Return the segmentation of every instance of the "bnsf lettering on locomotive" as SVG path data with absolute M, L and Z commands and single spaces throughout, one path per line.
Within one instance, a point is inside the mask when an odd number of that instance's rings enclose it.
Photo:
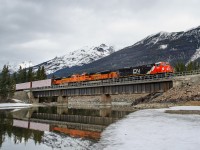
M 133 74 L 140 74 L 140 69 L 133 69 Z

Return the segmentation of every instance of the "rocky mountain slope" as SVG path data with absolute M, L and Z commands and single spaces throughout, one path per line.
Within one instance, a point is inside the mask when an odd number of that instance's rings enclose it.
M 114 48 L 112 46 L 108 46 L 104 44 L 99 45 L 101 46 L 93 47 L 85 47 L 72 52 L 70 52 L 65 55 L 60 57 L 56 57 L 53 59 L 40 64 L 33 67 L 33 70 L 37 70 L 40 67 L 44 66 L 47 74 L 50 74 L 55 72 L 58 70 L 65 68 L 70 68 L 74 66 L 81 66 L 92 62 L 102 58 L 111 54 L 114 52 Z
M 200 25 L 199 27 L 191 29 L 187 31 L 177 32 L 167 33 L 169 32 L 160 32 L 156 34 L 147 37 L 131 46 L 127 47 L 108 56 L 98 60 L 86 65 L 82 65 L 81 67 L 77 67 L 77 66 L 69 68 L 62 69 L 54 73 L 57 76 L 66 76 L 74 73 L 91 72 L 96 72 L 106 70 L 114 69 L 131 66 L 136 66 L 145 64 L 154 63 L 160 61 L 167 61 L 171 63 L 171 64 L 175 64 L 176 62 L 180 61 L 186 64 L 190 62 L 190 61 L 199 60 L 200 54 Z

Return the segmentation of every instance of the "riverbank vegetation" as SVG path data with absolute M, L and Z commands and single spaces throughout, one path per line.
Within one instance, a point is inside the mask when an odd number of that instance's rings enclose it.
M 3 100 L 12 98 L 14 94 L 15 90 L 15 83 L 14 79 L 11 75 L 9 71 L 8 66 L 4 65 L 4 66 L 1 73 L 0 80 L 0 100 Z
M 21 65 L 18 71 L 18 72 L 13 73 L 13 77 L 16 83 L 21 83 L 34 81 L 46 79 L 47 77 L 44 67 L 40 68 L 39 66 L 39 69 L 35 72 L 34 72 L 32 67 L 28 68 L 22 69 Z
M 189 63 L 185 65 L 186 64 L 180 61 L 178 62 L 174 65 L 174 67 L 176 72 L 182 72 L 196 70 L 200 69 L 200 63 L 196 61 L 192 62 Z
M 44 67 L 40 68 L 39 68 L 35 73 L 31 67 L 27 69 L 28 68 L 22 69 L 21 65 L 17 72 L 11 73 L 8 66 L 6 65 L 4 65 L 1 73 L 0 74 L 0 101 L 4 101 L 10 99 L 14 96 L 15 88 L 15 84 L 20 83 L 29 82 L 33 81 L 42 80 L 47 78 Z

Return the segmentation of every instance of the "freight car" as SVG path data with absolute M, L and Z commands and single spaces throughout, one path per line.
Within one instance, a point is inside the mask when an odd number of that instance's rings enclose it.
M 144 65 L 135 67 L 131 67 L 123 68 L 112 71 L 106 71 L 94 73 L 89 73 L 91 74 L 84 73 L 80 75 L 79 74 L 75 74 L 71 76 L 63 78 L 49 79 L 37 81 L 28 82 L 19 84 L 16 84 L 16 89 L 17 91 L 22 90 L 34 88 L 49 87 L 53 86 L 54 85 L 67 85 L 73 83 L 89 81 L 92 82 L 97 82 L 101 81 L 103 82 L 107 80 L 105 79 L 114 79 L 119 78 L 119 79 L 124 77 L 135 76 L 137 77 L 143 75 L 149 75 L 169 73 L 173 73 L 174 71 L 172 66 L 167 62 L 157 62 L 159 63 Z
M 16 84 L 16 91 L 24 90 L 28 89 L 27 90 L 31 88 L 37 88 L 44 87 L 48 87 L 52 86 L 52 79 L 45 79 L 47 80 L 43 80 L 28 82 L 24 83 Z
M 56 85 L 72 83 L 77 82 L 92 81 L 108 79 L 117 78 L 140 75 L 154 74 L 173 73 L 174 71 L 172 66 L 167 62 L 157 62 L 159 63 L 144 65 L 135 67 L 131 67 L 119 69 L 114 71 L 107 71 L 95 73 L 88 74 L 86 73 L 81 74 L 83 75 L 76 74 L 66 78 L 58 79 L 53 80 L 53 84 Z

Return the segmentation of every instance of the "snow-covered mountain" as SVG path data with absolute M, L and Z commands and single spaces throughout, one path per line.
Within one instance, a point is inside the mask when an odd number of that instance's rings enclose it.
M 161 61 L 165 61 L 169 62 L 173 65 L 180 61 L 186 64 L 190 62 L 195 60 L 200 62 L 200 26 L 186 31 L 167 33 L 169 32 L 160 32 L 149 36 L 132 45 L 133 46 L 126 47 L 106 57 L 80 67 L 73 67 L 65 69 L 62 69 L 54 73 L 54 75 L 59 76 L 65 76 L 70 75 L 74 73 L 88 72 L 97 72 L 107 70 L 112 70 L 125 67 L 136 66 L 153 63 Z
M 193 28 L 189 30 L 180 32 L 171 32 L 173 33 L 165 32 L 160 32 L 156 34 L 152 35 L 151 35 L 136 43 L 132 46 L 128 48 L 139 46 L 144 46 L 147 48 L 151 49 L 152 47 L 156 50 L 161 50 L 176 51 L 180 51 L 184 49 L 185 49 L 185 53 L 187 51 L 189 51 L 193 53 L 192 57 L 190 54 L 189 57 L 190 58 L 186 60 L 186 64 L 190 63 L 189 62 L 197 60 L 200 56 L 200 26 L 196 27 L 198 28 Z M 179 54 L 182 55 L 182 58 L 179 57 L 175 59 L 184 59 L 188 56 L 184 56 L 184 52 Z M 169 56 L 169 60 L 171 59 Z M 195 50 L 195 52 L 192 51 Z
M 15 63 L 17 62 L 13 63 L 6 64 L 9 68 L 10 73 L 13 73 L 18 71 L 21 66 L 22 69 L 32 67 L 33 65 L 32 61 L 24 61 L 20 63 Z M 2 71 L 1 69 L 0 72 Z
M 115 69 L 132 66 L 136 66 L 140 65 L 153 63 L 161 61 L 165 61 L 169 62 L 173 65 L 180 61 L 186 64 L 190 62 L 195 60 L 200 62 L 200 26 L 186 31 L 167 33 L 169 32 L 161 32 L 151 35 L 128 47 L 126 47 L 116 52 L 115 51 L 112 46 L 106 46 L 104 43 L 97 47 L 85 47 L 76 51 L 68 53 L 65 55 L 60 57 L 56 57 L 53 59 L 35 66 L 32 69 L 37 70 L 39 66 L 44 66 L 46 70 L 47 74 L 53 74 L 60 77 L 65 76 L 71 75 L 74 73 L 92 72 L 96 72 Z
M 68 53 L 63 56 L 53 58 L 53 59 L 40 64 L 35 66 L 33 66 L 33 70 L 37 70 L 40 67 L 44 66 L 45 69 L 47 74 L 50 74 L 55 72 L 58 70 L 65 68 L 69 68 L 75 66 L 81 66 L 85 64 L 87 64 L 102 58 L 111 54 L 115 51 L 113 47 L 112 46 L 108 46 L 104 44 L 99 45 L 101 46 L 93 47 L 84 47 L 80 49 Z
M 108 46 L 104 44 L 100 44 L 102 45 L 96 47 L 94 46 L 92 47 L 86 46 L 77 50 L 70 52 L 69 52 L 62 56 L 58 57 L 56 57 L 50 60 L 37 65 L 32 65 L 34 64 L 30 61 L 24 61 L 20 63 L 8 64 L 11 73 L 17 72 L 21 66 L 22 69 L 26 68 L 33 67 L 33 71 L 37 71 L 39 67 L 45 66 L 44 67 L 45 69 L 47 74 L 50 74 L 55 72 L 58 70 L 65 68 L 69 68 L 75 66 L 81 66 L 92 62 L 107 56 L 115 52 L 113 46 Z

